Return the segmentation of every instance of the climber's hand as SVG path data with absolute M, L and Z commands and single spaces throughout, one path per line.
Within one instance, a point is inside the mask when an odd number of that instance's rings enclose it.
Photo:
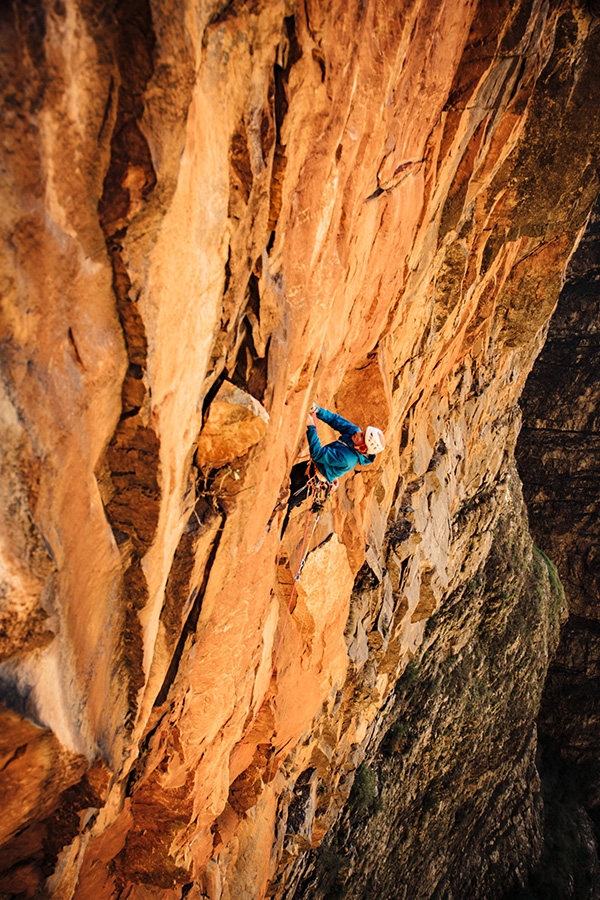
M 312 425 L 317 426 L 317 420 L 315 414 L 311 411 L 308 416 L 307 419 L 307 427 Z
M 316 414 L 318 407 L 314 402 L 311 406 L 310 411 L 311 414 Z

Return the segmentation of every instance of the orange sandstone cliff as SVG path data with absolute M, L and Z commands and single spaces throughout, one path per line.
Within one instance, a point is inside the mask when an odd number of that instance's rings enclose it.
M 15 0 L 0 11 L 2 73 L 1 510 L 1 896 L 69 900 L 366 896 L 379 878 L 378 897 L 494 897 L 525 878 L 541 853 L 535 723 L 547 662 L 557 640 L 563 600 L 545 563 L 531 548 L 513 457 L 521 390 L 543 343 L 569 261 L 598 192 L 600 28 L 591 6 L 571 2 L 444 0 L 432 2 L 259 2 Z M 313 402 L 386 432 L 387 447 L 373 466 L 345 477 L 313 529 L 304 506 L 280 539 L 290 467 L 305 452 L 305 414 Z M 354 817 L 360 833 L 351 845 L 331 838 Z M 371 759 L 390 758 L 386 796 Z M 403 828 L 385 829 L 406 800 Z M 294 590 L 306 533 L 309 553 Z M 376 835 L 378 854 L 360 852 Z

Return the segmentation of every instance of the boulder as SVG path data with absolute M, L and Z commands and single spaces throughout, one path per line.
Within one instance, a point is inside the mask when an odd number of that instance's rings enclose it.
M 202 429 L 196 454 L 196 460 L 199 466 L 222 466 L 243 455 L 253 446 L 260 441 L 266 432 L 269 421 L 269 415 L 261 404 L 252 396 L 229 382 L 225 381 L 210 405 L 207 416 Z

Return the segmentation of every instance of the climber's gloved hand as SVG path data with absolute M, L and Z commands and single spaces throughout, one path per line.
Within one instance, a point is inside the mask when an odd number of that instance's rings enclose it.
M 318 407 L 314 402 L 311 406 L 310 411 L 311 414 L 316 414 Z

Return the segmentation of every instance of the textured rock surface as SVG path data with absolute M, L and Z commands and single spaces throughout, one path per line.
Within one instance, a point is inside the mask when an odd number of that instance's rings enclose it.
M 528 0 L 485 6 L 470 0 L 314 4 L 125 0 L 96 7 L 82 0 L 3 7 L 0 47 L 5 135 L 2 151 L 2 356 L 0 409 L 2 433 L 2 696 L 8 708 L 37 724 L 23 751 L 43 738 L 64 765 L 64 775 L 46 785 L 43 809 L 0 853 L 8 893 L 94 899 L 202 896 L 220 900 L 291 895 L 320 841 L 341 814 L 367 749 L 376 745 L 395 701 L 394 684 L 421 645 L 429 617 L 463 595 L 489 555 L 495 521 L 515 502 L 509 476 L 522 385 L 543 340 L 569 258 L 598 192 L 595 158 L 600 128 L 597 22 L 586 6 Z M 387 449 L 372 467 L 346 477 L 314 529 L 301 509 L 279 541 L 289 470 L 303 449 L 305 413 L 312 401 L 387 431 Z M 225 380 L 255 398 L 270 416 L 264 437 L 224 466 L 198 469 L 193 460 L 213 403 Z M 517 742 L 506 741 L 503 771 L 526 758 L 508 792 L 535 847 L 533 742 L 522 748 L 547 656 L 515 634 L 531 654 L 532 701 L 522 709 Z M 490 792 L 489 828 L 501 828 L 500 796 Z M 306 532 L 309 552 L 297 593 L 292 587 Z M 505 872 L 514 874 L 519 848 L 507 838 Z M 51 843 L 41 837 L 51 807 L 58 823 Z M 477 616 L 456 635 L 478 632 Z
M 501 898 L 509 882 L 526 875 L 526 863 L 540 858 L 542 839 L 539 781 L 535 765 L 536 733 L 534 722 L 549 654 L 556 646 L 564 597 L 558 585 L 554 589 L 544 558 L 532 550 L 516 472 L 503 470 L 496 487 L 472 514 L 465 530 L 475 544 L 488 532 L 494 537 L 485 565 L 430 618 L 422 647 L 396 685 L 394 702 L 387 711 L 384 727 L 374 735 L 355 779 L 346 812 L 317 851 L 306 859 L 293 898 L 356 897 L 400 898 Z

